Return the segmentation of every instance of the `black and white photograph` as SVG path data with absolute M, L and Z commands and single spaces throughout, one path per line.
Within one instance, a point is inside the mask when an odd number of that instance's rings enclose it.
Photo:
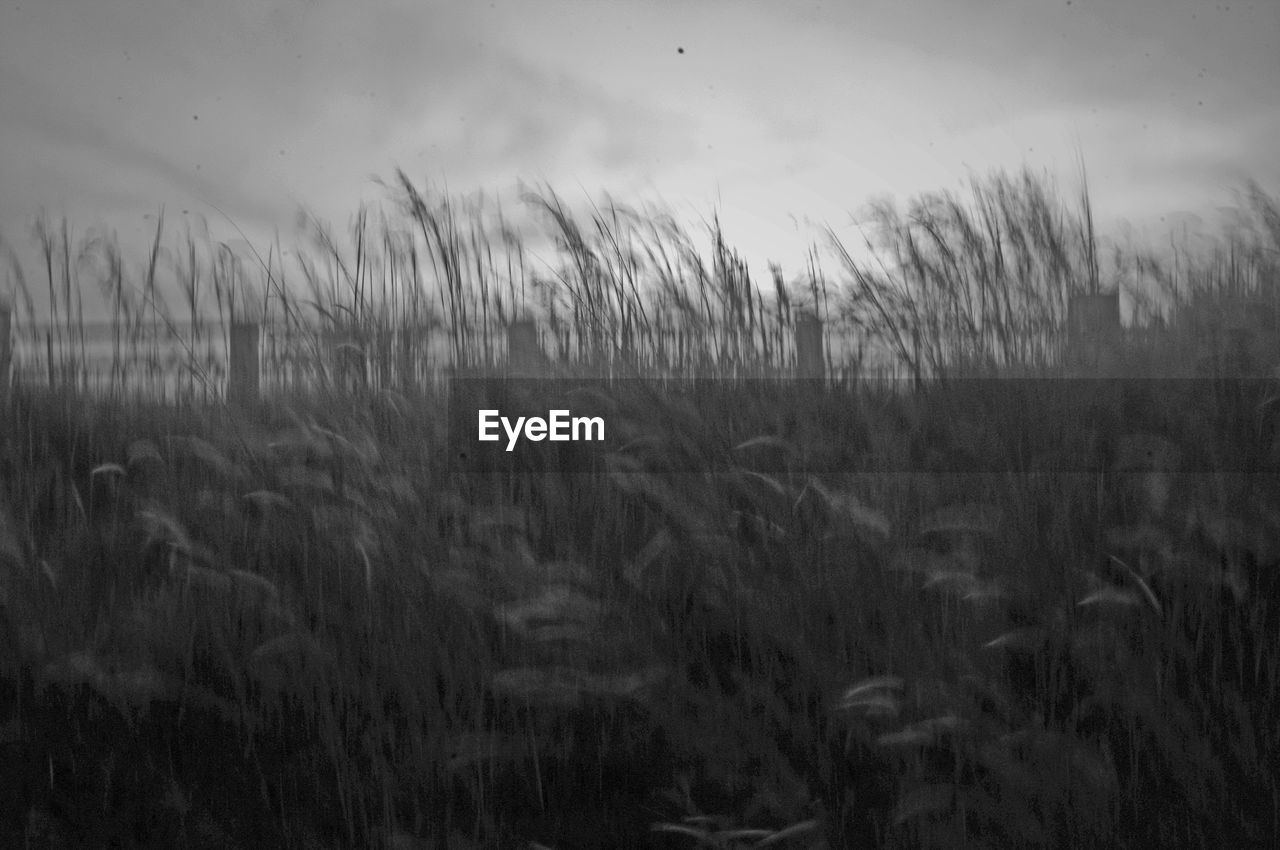
M 0 847 L 18 850 L 783 850 L 1280 848 L 1280 3 L 1248 0 L 0 0 Z

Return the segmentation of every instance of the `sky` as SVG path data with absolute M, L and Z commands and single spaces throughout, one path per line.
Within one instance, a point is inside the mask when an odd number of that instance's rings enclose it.
M 518 181 L 549 186 L 578 211 L 607 194 L 625 205 L 661 204 L 695 225 L 715 213 L 761 284 L 773 259 L 793 276 L 825 226 L 853 244 L 866 202 L 886 195 L 902 203 L 924 191 L 963 191 L 972 176 L 1027 167 L 1056 179 L 1068 199 L 1078 191 L 1082 160 L 1100 227 L 1160 241 L 1169 228 L 1210 224 L 1249 178 L 1280 192 L 1280 3 L 1270 0 L 1213 3 L 1190 0 L 865 0 L 856 3 L 761 0 L 449 0 L 222 0 L 213 4 L 162 0 L 4 0 L 0 12 L 0 237 L 31 261 L 31 224 L 40 213 L 68 218 L 76 235 L 97 227 L 116 232 L 128 256 L 142 258 L 162 205 L 168 222 L 204 221 L 213 239 L 294 245 L 299 207 L 342 230 L 361 203 L 389 199 L 375 178 L 391 181 L 400 167 L 417 183 L 462 196 L 484 191 L 522 223 L 514 192 Z

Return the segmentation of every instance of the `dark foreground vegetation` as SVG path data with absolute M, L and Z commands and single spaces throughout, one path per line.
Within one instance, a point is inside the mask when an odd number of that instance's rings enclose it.
M 0 844 L 37 847 L 1126 847 L 1273 846 L 1280 835 L 1280 520 L 1279 385 L 1219 372 L 1184 381 L 965 381 L 947 370 L 1047 365 L 1045 333 L 1069 294 L 1099 282 L 1088 224 L 1075 235 L 1031 183 L 1006 183 L 978 213 L 925 201 L 891 238 L 932 222 L 933 248 L 918 240 L 911 287 L 850 267 L 846 290 L 832 295 L 811 275 L 812 307 L 897 347 L 913 386 L 783 384 L 665 399 L 625 381 L 600 384 L 610 423 L 632 439 L 586 464 L 542 443 L 511 470 L 470 470 L 450 451 L 444 395 L 420 386 L 325 386 L 244 406 L 147 403 L 60 387 L 11 386 L 0 421 L 0 785 Z M 566 273 L 574 340 L 633 340 L 625 355 L 658 351 L 667 316 L 707 319 L 696 338 L 721 360 L 751 351 L 784 363 L 771 328 L 785 326 L 785 286 L 767 303 L 724 261 L 680 302 L 674 288 L 635 302 L 605 261 L 608 227 L 599 242 L 564 240 L 580 277 Z M 1180 291 L 1275 286 L 1275 265 L 1264 249 L 1227 266 L 1206 261 Z M 371 346 L 384 316 L 355 287 L 319 305 L 327 316 L 364 317 Z M 498 286 L 479 296 L 459 277 L 441 312 L 479 316 Z M 433 216 L 409 189 L 409 213 L 431 245 Z M 964 305 L 972 321 L 927 327 L 941 307 Z M 1010 301 L 1013 277 L 1045 284 Z M 988 261 L 1015 232 L 1006 270 Z M 1077 263 L 1042 246 L 1084 246 Z M 420 310 L 405 292 L 386 309 Z M 969 214 L 996 226 L 966 231 Z M 285 298 L 268 280 L 267 308 Z M 1029 232 L 1009 227 L 1044 213 Z

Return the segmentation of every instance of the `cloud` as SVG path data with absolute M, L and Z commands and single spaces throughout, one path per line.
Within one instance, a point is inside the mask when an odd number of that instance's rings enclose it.
M 854 5 L 652 0 L 505 2 L 390 0 L 362 4 L 338 0 L 236 0 L 199 4 L 154 0 L 97 0 L 91 3 L 28 3 L 0 8 L 0 168 L 5 176 L 0 231 L 10 237 L 45 205 L 66 208 L 77 225 L 141 219 L 162 204 L 217 215 L 201 204 L 218 205 L 255 240 L 291 225 L 298 204 L 340 226 L 361 202 L 387 196 L 369 177 L 392 178 L 396 169 L 456 192 L 507 190 L 519 178 L 551 185 L 576 209 L 606 189 L 628 204 L 662 197 L 695 214 L 708 213 L 720 194 L 731 217 L 746 223 L 760 253 L 773 253 L 790 213 L 834 222 L 873 193 L 907 194 L 959 184 L 967 170 L 1045 165 L 1070 178 L 1083 151 L 1098 202 L 1129 215 L 1162 203 L 1181 209 L 1219 196 L 1242 175 L 1280 182 L 1273 155 L 1280 117 L 1269 105 L 1280 76 L 1270 39 L 1277 21 L 1274 4 L 1241 2 L 1209 13 L 1192 0 L 1032 5 L 984 0 L 963 4 L 926 0 L 872 0 Z

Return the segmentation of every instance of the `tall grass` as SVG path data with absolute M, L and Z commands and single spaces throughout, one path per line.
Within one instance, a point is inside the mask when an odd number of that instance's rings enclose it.
M 0 625 L 11 648 L 0 667 L 5 782 L 23 791 L 5 804 L 2 827 L 11 842 L 146 846 L 915 847 L 1268 845 L 1277 836 L 1275 566 L 1279 562 L 1273 383 L 1209 371 L 1203 383 L 935 381 L 956 376 L 1020 374 L 1054 365 L 1067 297 L 1108 286 L 1086 196 L 1075 219 L 1028 175 L 976 183 L 971 207 L 948 195 L 879 208 L 874 270 L 833 241 L 838 281 L 814 258 L 805 276 L 759 288 L 712 218 L 708 259 L 672 220 L 606 203 L 581 224 L 549 189 L 528 197 L 561 245 L 558 265 L 537 269 L 502 214 L 429 196 L 398 174 L 401 223 L 369 210 L 354 217 L 348 247 L 311 221 L 313 249 L 288 276 L 277 246 L 250 260 L 190 238 L 166 252 L 162 215 L 147 260 L 133 277 L 114 242 L 40 226 L 52 320 L 37 330 L 28 296 L 18 327 L 27 364 L 48 365 L 46 381 L 17 381 L 3 404 L 0 491 Z M 552 360 L 614 378 L 700 375 L 731 379 L 700 384 L 615 379 L 595 385 L 618 447 L 589 463 L 544 444 L 505 475 L 471 470 L 449 455 L 442 369 L 501 364 L 501 330 L 524 315 L 541 320 Z M 1165 284 L 1167 326 L 1184 335 L 1220 293 L 1270 298 L 1276 277 L 1276 203 L 1254 190 L 1255 231 L 1234 234 L 1219 255 L 1166 268 L 1148 257 L 1117 262 L 1111 277 Z M 738 379 L 789 373 L 791 330 L 801 309 L 884 350 L 925 392 Z M 265 402 L 249 409 L 221 404 L 216 339 L 245 318 L 262 320 L 270 368 Z M 113 331 L 111 380 L 91 393 L 80 276 L 91 270 L 109 299 Z M 185 381 L 165 399 L 128 375 L 160 375 L 165 337 L 180 338 Z M 866 376 L 854 342 L 826 366 Z M 542 404 L 556 385 L 528 381 L 513 389 Z M 181 320 L 162 297 L 166 275 L 179 281 Z

